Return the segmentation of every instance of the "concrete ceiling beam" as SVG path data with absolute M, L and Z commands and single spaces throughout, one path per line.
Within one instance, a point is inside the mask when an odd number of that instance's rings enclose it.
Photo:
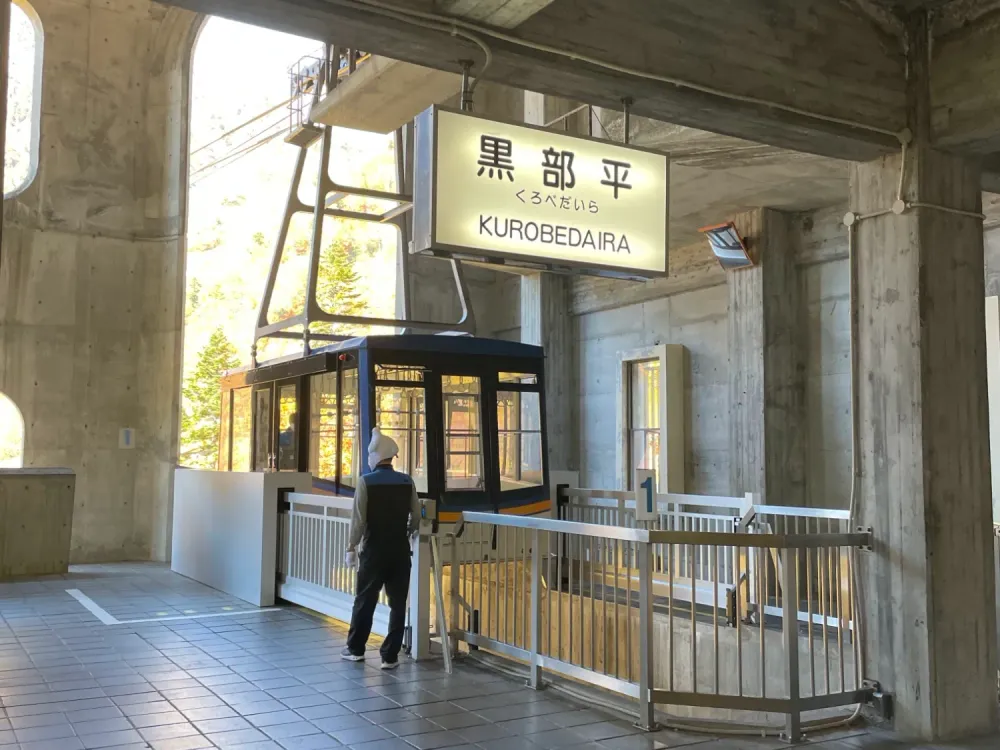
M 612 108 L 620 107 L 623 96 L 633 98 L 633 113 L 668 122 L 796 150 L 845 159 L 868 160 L 899 147 L 895 135 L 905 124 L 904 60 L 898 43 L 847 4 L 818 0 L 720 0 L 693 4 L 688 0 L 555 0 L 516 27 L 517 43 L 481 34 L 493 52 L 493 63 L 485 78 L 515 87 Z M 330 0 L 165 0 L 169 4 L 332 41 L 421 65 L 459 72 L 461 59 L 482 60 L 482 51 L 468 40 Z M 549 46 L 647 74 L 643 77 L 526 46 L 519 41 Z M 401 9 L 440 11 L 434 0 L 390 0 Z
M 931 124 L 934 143 L 939 147 L 968 154 L 985 156 L 1000 152 L 1000 53 L 1000 12 L 996 12 L 935 41 L 930 69 L 931 103 Z
M 442 13 L 507 29 L 515 28 L 553 2 L 553 0 L 438 0 L 438 10 Z

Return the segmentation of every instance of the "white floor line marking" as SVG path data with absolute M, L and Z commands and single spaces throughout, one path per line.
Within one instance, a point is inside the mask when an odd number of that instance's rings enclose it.
M 250 615 L 280 610 L 280 608 L 263 608 L 251 610 L 227 611 L 223 612 L 176 616 L 168 616 L 128 620 L 119 620 L 101 607 L 89 597 L 78 589 L 67 589 L 67 593 L 74 598 L 99 619 L 103 624 L 108 625 L 139 624 L 157 622 L 166 622 L 241 615 Z
M 70 589 L 66 592 L 74 598 L 101 621 L 104 625 L 114 625 L 121 624 L 119 620 L 98 605 L 89 597 L 77 589 Z
M 220 617 L 243 615 L 250 615 L 275 611 L 280 608 L 261 608 L 252 610 L 199 614 L 184 616 L 160 617 L 122 621 L 118 621 L 116 624 L 130 624 L 141 623 L 162 622 Z

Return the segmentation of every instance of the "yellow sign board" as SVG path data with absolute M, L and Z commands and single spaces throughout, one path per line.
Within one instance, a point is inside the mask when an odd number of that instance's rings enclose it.
M 645 278 L 667 275 L 669 185 L 669 161 L 666 154 L 596 139 L 572 136 L 551 130 L 496 121 L 469 114 L 434 107 L 418 117 L 416 134 L 414 252 L 500 261 L 513 264 Z

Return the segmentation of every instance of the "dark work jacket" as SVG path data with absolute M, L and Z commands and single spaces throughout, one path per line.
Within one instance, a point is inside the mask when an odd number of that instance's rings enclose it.
M 408 559 L 410 551 L 409 536 L 419 523 L 419 503 L 412 479 L 406 474 L 396 471 L 389 467 L 377 467 L 372 472 L 361 477 L 355 500 L 365 502 L 364 515 L 365 519 L 361 550 L 361 558 L 365 560 L 381 559 L 386 560 Z

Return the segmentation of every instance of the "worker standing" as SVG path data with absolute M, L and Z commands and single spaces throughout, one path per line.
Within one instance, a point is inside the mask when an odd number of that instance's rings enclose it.
M 410 542 L 419 525 L 420 505 L 415 486 L 410 476 L 394 470 L 392 464 L 399 451 L 397 443 L 374 428 L 368 451 L 369 474 L 360 477 L 356 489 L 345 563 L 350 567 L 358 567 L 356 592 L 347 644 L 341 655 L 344 660 L 363 661 L 379 595 L 384 586 L 390 607 L 388 633 L 380 648 L 382 669 L 396 669 L 404 635 L 406 603 L 411 569 Z

